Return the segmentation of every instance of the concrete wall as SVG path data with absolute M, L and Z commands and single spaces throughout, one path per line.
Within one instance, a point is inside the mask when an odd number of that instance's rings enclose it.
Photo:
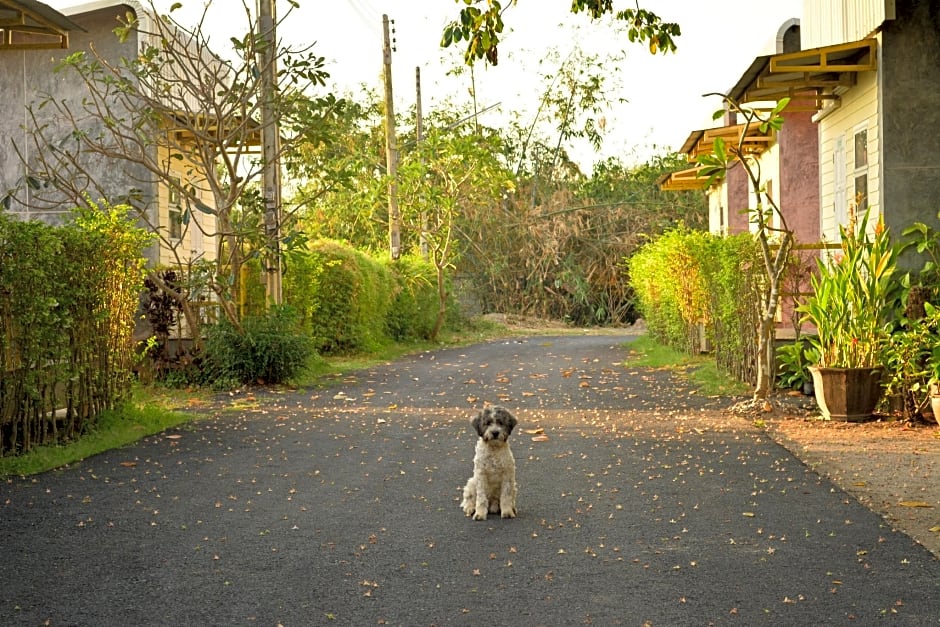
M 896 0 L 896 20 L 885 22 L 881 55 L 883 110 L 883 131 L 882 138 L 886 224 L 897 234 L 912 223 L 919 221 L 938 227 L 937 213 L 940 208 L 940 96 L 940 0 Z
M 73 126 L 48 106 L 38 109 L 38 103 L 50 96 L 58 101 L 67 100 L 77 114 L 87 91 L 80 78 L 71 70 L 55 71 L 56 65 L 68 55 L 81 51 L 89 52 L 92 42 L 101 56 L 115 62 L 121 57 L 135 58 L 138 48 L 138 39 L 133 35 L 121 43 L 112 31 L 118 24 L 117 17 L 136 11 L 131 4 L 118 4 L 108 7 L 96 8 L 107 3 L 95 3 L 89 12 L 69 15 L 70 19 L 87 30 L 70 32 L 70 50 L 54 50 L 6 51 L 0 55 L 0 100 L 7 115 L 0 117 L 0 141 L 5 146 L 0 152 L 0 188 L 3 192 L 15 188 L 21 190 L 9 210 L 26 219 L 38 219 L 52 223 L 61 223 L 75 205 L 75 201 L 50 189 L 33 190 L 23 184 L 25 169 L 20 157 L 12 147 L 14 143 L 29 163 L 34 163 L 41 150 L 32 144 L 24 127 L 33 125 L 26 109 L 32 105 L 42 123 L 49 125 L 50 133 L 63 148 L 75 150 L 77 143 L 69 138 Z M 156 212 L 157 187 L 152 176 L 143 168 L 124 160 L 110 159 L 97 155 L 87 155 L 78 160 L 88 173 L 88 181 L 81 175 L 72 175 L 71 179 L 87 187 L 93 201 L 98 202 L 102 196 L 112 202 L 127 195 L 132 188 L 142 190 L 141 205 L 151 212 Z M 100 125 L 88 122 L 80 124 L 84 131 L 95 134 L 102 132 Z M 155 249 L 149 256 L 155 261 Z M 100 190 L 89 182 L 95 181 Z

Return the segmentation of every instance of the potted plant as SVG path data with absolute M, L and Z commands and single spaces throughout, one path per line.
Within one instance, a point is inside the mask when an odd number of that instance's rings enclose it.
M 937 389 L 940 378 L 940 341 L 937 334 L 940 323 L 940 308 L 924 302 L 914 318 L 902 316 L 897 329 L 888 337 L 883 350 L 883 363 L 886 369 L 885 391 L 887 395 L 898 398 L 901 402 L 904 418 L 911 423 L 919 420 L 927 406 L 934 403 L 933 396 L 937 397 L 936 403 L 940 406 L 940 393 Z M 934 416 L 940 415 L 934 408 Z
M 813 350 L 807 346 L 807 342 L 803 339 L 798 339 L 793 342 L 779 346 L 776 351 L 777 373 L 777 384 L 779 388 L 790 390 L 797 390 L 806 395 L 813 395 L 813 380 L 808 368 L 811 362 Z
M 869 232 L 869 210 L 857 225 L 852 220 L 847 227 L 840 227 L 841 251 L 832 261 L 817 260 L 818 272 L 811 277 L 812 293 L 800 308 L 804 321 L 816 326 L 816 335 L 809 338 L 817 352 L 818 362 L 809 369 L 813 377 L 816 399 L 824 418 L 833 420 L 860 421 L 870 418 L 883 392 L 880 383 L 882 373 L 881 352 L 887 337 L 898 286 L 892 279 L 896 268 L 896 251 L 891 245 L 887 229 L 880 219 Z

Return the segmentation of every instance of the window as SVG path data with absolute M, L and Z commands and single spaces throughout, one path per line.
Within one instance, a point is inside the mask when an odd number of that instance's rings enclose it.
M 855 178 L 855 184 L 854 188 L 855 196 L 854 195 L 857 213 L 862 214 L 868 209 L 868 187 L 867 174 L 864 174 Z
M 854 163 L 855 167 L 854 186 L 854 204 L 857 214 L 863 213 L 868 207 L 868 178 L 867 173 L 869 161 L 868 154 L 867 129 L 863 128 L 856 131 L 854 137 Z
M 868 166 L 867 135 L 867 129 L 863 129 L 855 133 L 854 144 L 854 152 L 855 168 L 858 169 Z
M 168 230 L 170 239 L 176 241 L 182 239 L 182 230 L 183 218 L 180 200 L 180 187 L 182 183 L 181 177 L 176 176 L 172 178 L 174 182 L 168 186 Z
M 182 237 L 182 216 L 179 207 L 171 207 L 168 212 L 169 224 L 169 237 L 173 240 L 180 240 Z

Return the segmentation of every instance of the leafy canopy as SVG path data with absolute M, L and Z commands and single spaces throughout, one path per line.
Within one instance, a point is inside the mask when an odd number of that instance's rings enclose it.
M 505 26 L 503 15 L 510 6 L 516 4 L 517 0 L 512 0 L 505 8 L 499 0 L 455 0 L 465 4 L 459 14 L 459 19 L 445 26 L 440 46 L 447 47 L 465 42 L 464 60 L 469 65 L 480 59 L 494 66 L 498 64 L 498 45 Z M 626 24 L 628 40 L 633 43 L 647 43 L 651 54 L 673 52 L 676 48 L 674 38 L 681 34 L 679 24 L 670 22 L 665 22 L 657 15 L 639 6 L 619 10 L 614 9 L 612 0 L 572 0 L 571 13 L 587 13 L 593 20 L 609 14 Z

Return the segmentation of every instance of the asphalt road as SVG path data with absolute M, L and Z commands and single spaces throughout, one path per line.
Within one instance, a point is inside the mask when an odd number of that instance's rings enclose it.
M 309 390 L 244 392 L 224 396 L 190 425 L 51 473 L 0 484 L 0 625 L 672 625 L 940 625 L 940 564 L 930 553 L 801 463 L 744 420 L 722 411 L 731 400 L 701 398 L 668 373 L 622 366 L 630 337 L 581 336 L 502 341 L 417 355 Z M 470 475 L 475 436 L 468 421 L 485 402 L 503 404 L 521 421 L 511 440 L 517 463 L 519 518 L 471 521 L 459 509 L 460 488 Z

